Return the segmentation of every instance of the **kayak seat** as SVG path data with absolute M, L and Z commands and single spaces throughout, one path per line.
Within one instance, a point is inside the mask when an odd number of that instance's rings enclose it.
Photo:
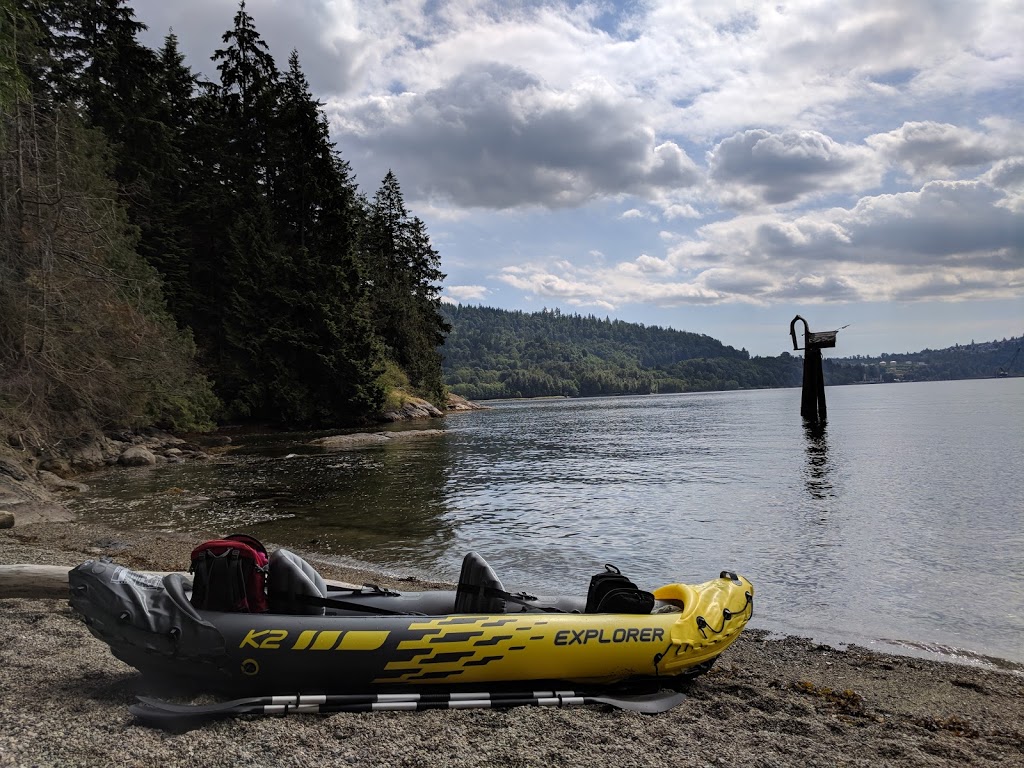
M 269 612 L 274 613 L 301 615 L 325 615 L 324 605 L 311 605 L 300 601 L 301 597 L 327 598 L 327 589 L 325 581 L 315 569 L 301 557 L 284 548 L 278 548 L 269 558 L 268 588 Z
M 505 612 L 505 599 L 500 595 L 507 595 L 500 581 L 493 570 L 477 552 L 470 552 L 464 557 L 456 593 L 454 614 L 492 614 Z

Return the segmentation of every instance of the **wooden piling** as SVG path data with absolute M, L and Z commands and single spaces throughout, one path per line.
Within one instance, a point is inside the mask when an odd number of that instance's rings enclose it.
M 791 322 L 790 329 L 794 350 L 805 350 L 801 402 L 801 415 L 807 422 L 824 424 L 827 417 L 821 349 L 835 347 L 838 331 L 810 332 L 808 322 L 798 314 Z M 795 325 L 798 320 L 804 323 L 804 347 L 798 347 Z

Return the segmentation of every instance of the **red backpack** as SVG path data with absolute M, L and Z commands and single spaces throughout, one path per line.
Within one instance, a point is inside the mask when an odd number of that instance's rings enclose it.
M 194 574 L 191 602 L 197 609 L 217 611 L 258 613 L 267 611 L 266 580 L 269 560 L 266 548 L 255 538 L 242 534 L 234 534 L 221 539 L 204 542 L 192 551 L 190 573 Z

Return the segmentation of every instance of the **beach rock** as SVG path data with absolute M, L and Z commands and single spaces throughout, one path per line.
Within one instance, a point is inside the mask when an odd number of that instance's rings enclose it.
M 39 463 L 39 469 L 53 474 L 63 478 L 73 474 L 70 463 L 66 457 L 60 455 L 44 454 Z
M 23 482 L 29 480 L 29 474 L 23 467 L 14 461 L 6 459 L 0 458 L 0 474 L 6 475 L 16 481 Z
M 384 420 L 392 422 L 424 418 L 441 418 L 444 414 L 436 406 L 425 400 L 418 398 L 411 398 L 405 401 L 402 406 L 396 410 L 387 411 L 382 414 Z
M 64 505 L 56 501 L 39 501 L 29 499 L 25 500 L 15 500 L 16 505 L 14 514 L 15 524 L 19 528 L 24 526 L 42 522 L 65 522 L 72 521 L 76 518 Z M 40 485 L 35 485 L 36 494 L 50 494 Z
M 15 524 L 15 519 L 14 514 L 8 511 L 0 511 L 0 529 L 12 528 Z
M 387 437 L 392 442 L 398 442 L 440 436 L 445 434 L 445 430 L 439 429 L 416 429 L 397 432 L 380 433 Z
M 490 406 L 483 406 L 473 402 L 453 393 L 448 393 L 446 405 L 448 412 L 464 412 L 482 410 L 490 410 Z
M 310 444 L 330 450 L 344 450 L 404 441 L 421 438 L 438 436 L 445 434 L 444 430 L 436 429 L 429 430 L 410 430 L 398 432 L 359 433 L 329 436 L 313 440 Z
M 70 452 L 69 460 L 72 468 L 76 471 L 92 471 L 106 466 L 103 446 L 100 439 L 93 438 L 74 447 Z
M 83 492 L 88 490 L 88 486 L 80 483 L 65 479 L 53 473 L 46 470 L 40 470 L 37 474 L 39 480 L 43 487 L 50 491 L 68 491 Z
M 311 444 L 327 449 L 336 450 L 341 450 L 389 443 L 389 438 L 382 433 L 358 433 L 354 434 L 329 436 L 312 440 Z
M 119 462 L 126 466 L 151 466 L 157 463 L 156 456 L 147 448 L 140 445 L 133 445 L 125 450 L 120 456 Z
M 230 436 L 221 434 L 203 434 L 191 436 L 195 443 L 201 446 L 212 447 L 223 447 L 232 444 L 232 439 Z

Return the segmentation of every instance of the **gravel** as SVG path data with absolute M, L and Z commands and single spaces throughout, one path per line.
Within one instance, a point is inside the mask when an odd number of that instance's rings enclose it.
M 138 694 L 162 695 L 88 633 L 64 600 L 7 599 L 0 597 L 0 766 L 236 766 L 244 764 L 283 766 L 598 766 L 865 766 L 1024 765 L 1024 677 L 1018 673 L 883 654 L 854 646 L 841 651 L 800 638 L 777 639 L 749 629 L 723 654 L 715 668 L 690 687 L 687 700 L 667 714 L 647 716 L 604 708 L 487 710 L 291 716 L 287 718 L 247 717 L 214 722 L 175 734 L 139 725 L 126 709 Z M 0 531 L 0 564 L 27 563 L 73 565 L 102 554 L 135 569 L 184 570 L 192 546 L 211 536 L 111 530 L 72 522 L 49 522 Z M 368 581 L 409 588 L 409 581 L 395 582 L 376 574 L 323 566 L 324 576 L 360 583 Z

